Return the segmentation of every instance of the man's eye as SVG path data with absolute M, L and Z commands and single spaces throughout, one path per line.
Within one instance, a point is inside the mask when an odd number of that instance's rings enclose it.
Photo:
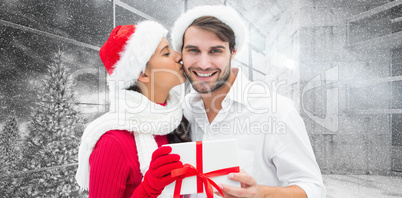
M 212 53 L 221 53 L 223 51 L 219 50 L 212 50 Z
M 187 51 L 192 52 L 198 52 L 198 50 L 196 49 L 190 49 Z

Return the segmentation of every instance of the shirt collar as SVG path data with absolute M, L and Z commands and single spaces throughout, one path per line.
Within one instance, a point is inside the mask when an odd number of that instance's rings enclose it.
M 233 68 L 233 71 L 236 76 L 236 78 L 234 82 L 225 99 L 229 99 L 237 102 L 243 104 L 245 104 L 244 96 L 246 88 L 249 85 L 250 81 L 245 75 L 240 68 Z

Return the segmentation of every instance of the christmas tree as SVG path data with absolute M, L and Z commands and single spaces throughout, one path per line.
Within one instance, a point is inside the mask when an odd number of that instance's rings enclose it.
M 67 69 L 63 64 L 62 57 L 62 52 L 55 53 L 54 62 L 48 66 L 48 74 L 43 81 L 41 87 L 38 91 L 38 101 L 34 108 L 28 127 L 29 134 L 24 141 L 23 158 L 23 174 L 21 174 L 21 184 L 20 188 L 17 192 L 17 196 L 26 197 L 79 197 L 79 188 L 74 179 L 77 166 L 77 161 L 78 149 L 83 129 L 83 120 L 79 115 L 74 97 L 74 93 L 72 89 L 73 84 Z
M 4 126 L 0 133 L 0 175 L 3 176 L 0 180 L 0 197 L 12 197 L 15 184 L 16 186 L 16 181 L 14 178 L 10 177 L 14 172 L 18 171 L 18 164 L 20 160 L 21 156 L 20 147 L 20 138 L 17 120 L 16 115 L 14 111 L 12 111 L 7 118 Z
M 5 174 L 9 174 L 15 170 L 20 157 L 20 138 L 17 120 L 15 112 L 11 112 L 7 119 L 3 128 L 0 134 L 0 175 Z

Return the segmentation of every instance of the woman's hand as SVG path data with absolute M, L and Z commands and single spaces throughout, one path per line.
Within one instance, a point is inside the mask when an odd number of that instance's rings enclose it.
M 144 179 L 142 183 L 145 191 L 152 196 L 157 196 L 163 191 L 164 187 L 176 180 L 171 177 L 170 172 L 175 169 L 184 167 L 178 154 L 169 154 L 173 150 L 168 146 L 163 146 L 154 151 L 152 156 L 152 160 L 150 164 L 149 170 L 145 173 Z

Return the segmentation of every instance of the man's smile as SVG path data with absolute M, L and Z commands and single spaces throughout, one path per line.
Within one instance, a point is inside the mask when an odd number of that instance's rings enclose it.
M 199 77 L 209 77 L 217 73 L 218 72 L 209 72 L 207 73 L 203 72 L 199 72 L 193 71 L 193 73 Z

